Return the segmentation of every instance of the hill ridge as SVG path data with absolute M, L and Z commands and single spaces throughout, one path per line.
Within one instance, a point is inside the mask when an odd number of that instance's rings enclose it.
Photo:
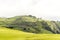
M 25 15 L 21 16 L 17 16 L 9 18 L 0 18 L 0 26 L 2 27 L 6 27 L 7 28 L 19 30 L 32 33 L 41 33 L 42 34 L 43 33 L 48 34 L 46 33 L 50 34 L 54 33 L 55 34 L 60 34 L 60 21 L 53 21 L 45 20 L 41 18 L 36 18 L 35 16 L 29 15 Z

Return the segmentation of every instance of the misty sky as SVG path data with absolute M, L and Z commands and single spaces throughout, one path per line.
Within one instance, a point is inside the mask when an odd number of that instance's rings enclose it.
M 32 15 L 38 17 L 42 17 L 46 19 L 49 19 L 60 20 L 59 17 L 60 19 L 60 0 L 0 0 L 0 17 L 10 17 L 18 15 Z

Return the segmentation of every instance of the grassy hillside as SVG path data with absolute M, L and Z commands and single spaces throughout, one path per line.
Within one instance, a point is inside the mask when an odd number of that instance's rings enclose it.
M 32 36 L 30 35 L 34 35 L 32 33 L 28 33 L 16 30 L 9 29 L 5 28 L 0 28 L 0 40 L 22 40 L 26 38 Z
M 60 40 L 60 34 L 36 34 L 24 32 L 16 30 L 5 28 L 1 28 L 0 26 L 0 40 Z
M 8 28 L 10 28 L 20 30 L 27 32 L 36 33 L 53 33 L 51 32 L 50 31 L 45 29 L 44 26 L 49 26 L 47 24 L 47 22 L 46 25 L 43 26 L 43 25 L 45 22 L 46 21 L 44 21 L 33 16 L 20 16 L 16 18 L 14 17 L 14 18 L 10 18 L 10 20 L 13 19 L 15 18 L 16 19 L 15 20 L 11 22 L 11 21 L 10 22 L 12 23 L 8 24 Z
M 0 27 L 4 27 L 12 29 L 19 30 L 26 32 L 33 33 L 46 34 L 54 34 L 52 33 L 56 34 L 60 34 L 60 21 L 49 21 L 48 19 L 48 21 L 41 18 L 36 18 L 35 16 L 29 15 L 25 15 L 23 16 L 17 16 L 9 18 L 0 18 Z

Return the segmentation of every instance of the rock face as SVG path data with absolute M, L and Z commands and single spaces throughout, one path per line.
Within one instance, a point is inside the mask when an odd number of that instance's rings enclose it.
M 36 18 L 35 16 L 29 15 L 28 16 L 26 15 L 24 16 L 17 16 L 10 18 L 0 18 L 0 26 L 3 27 L 9 28 L 17 30 L 25 31 L 26 32 L 37 33 L 41 33 L 42 34 L 43 33 L 48 34 L 46 33 L 51 34 L 52 33 L 56 34 L 60 34 L 60 21 L 47 21 L 40 18 Z

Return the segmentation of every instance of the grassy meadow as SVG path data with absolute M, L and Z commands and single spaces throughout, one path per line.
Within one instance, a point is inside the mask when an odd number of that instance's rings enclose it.
M 24 32 L 16 30 L 4 28 L 0 28 L 0 40 L 60 40 L 60 34 L 36 34 Z

